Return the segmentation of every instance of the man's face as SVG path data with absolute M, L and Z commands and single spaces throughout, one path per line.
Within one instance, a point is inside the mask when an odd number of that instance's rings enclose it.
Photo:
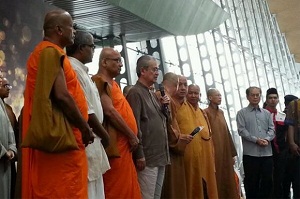
M 63 39 L 65 43 L 65 46 L 72 45 L 74 42 L 75 36 L 75 32 L 76 32 L 73 27 L 73 21 L 69 13 L 66 12 L 63 20 L 62 21 L 60 28 Z
M 195 105 L 197 105 L 200 100 L 200 88 L 197 86 L 192 85 L 194 86 L 189 86 L 187 96 L 187 100 L 190 104 Z
M 142 78 L 145 79 L 146 82 L 150 85 L 151 85 L 157 82 L 157 80 L 159 73 L 159 68 L 157 63 L 156 60 L 151 60 L 148 62 L 148 66 L 147 68 L 143 68 L 142 71 Z
M 178 89 L 176 93 L 176 96 L 180 99 L 184 99 L 186 97 L 187 93 L 187 80 L 186 78 L 181 76 L 180 78 L 179 76 L 179 80 Z
M 6 80 L 8 79 L 3 78 L 2 83 L 2 85 L 0 85 L 0 98 L 1 98 L 3 99 L 8 97 L 9 95 L 9 94 L 11 87 L 8 81 Z
M 209 95 L 209 99 L 212 104 L 220 105 L 222 100 L 222 97 L 219 91 L 215 90 L 217 91 L 214 91 L 211 95 L 210 97 Z
M 95 45 L 93 39 L 94 38 L 90 35 L 85 44 L 81 44 L 81 51 L 83 55 L 84 59 L 84 63 L 83 64 L 89 63 L 92 62 L 93 57 L 94 53 Z
M 260 91 L 261 93 L 260 89 L 254 88 L 253 87 L 250 91 L 249 95 L 247 97 L 248 100 L 251 105 L 254 106 L 258 105 L 261 99 L 261 95 Z
M 123 68 L 122 58 L 119 52 L 115 51 L 114 50 L 111 54 L 104 58 L 103 58 L 106 65 L 106 69 L 108 72 L 113 77 L 115 77 L 119 75 L 121 71 L 122 66 Z
M 267 97 L 266 102 L 269 107 L 276 108 L 277 105 L 279 101 L 278 96 L 277 94 L 269 94 Z

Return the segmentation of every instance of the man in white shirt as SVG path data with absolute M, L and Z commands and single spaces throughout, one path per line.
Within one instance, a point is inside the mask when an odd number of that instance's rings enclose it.
M 89 199 L 101 198 L 105 199 L 104 192 L 104 188 L 102 174 L 106 172 L 110 168 L 107 156 L 103 147 L 107 147 L 109 143 L 109 136 L 105 129 L 104 129 L 102 125 L 103 119 L 103 111 L 98 91 L 95 85 L 92 81 L 88 74 L 88 68 L 84 64 L 91 62 L 93 57 L 95 47 L 92 35 L 85 31 L 76 31 L 75 41 L 73 45 L 67 47 L 67 54 L 72 66 L 77 73 L 77 77 L 85 93 L 86 98 L 88 103 L 88 113 L 89 115 L 88 122 L 93 131 L 97 136 L 92 144 L 88 145 L 86 148 L 86 152 L 88 159 L 88 195 Z

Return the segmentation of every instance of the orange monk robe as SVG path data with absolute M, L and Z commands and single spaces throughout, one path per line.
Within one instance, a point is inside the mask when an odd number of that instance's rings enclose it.
M 82 142 L 81 134 L 78 128 L 72 128 L 77 142 L 80 149 L 61 153 L 47 153 L 40 151 L 27 148 L 22 148 L 22 198 L 87 198 L 87 159 L 85 153 L 85 148 Z M 23 116 L 23 125 L 22 138 L 25 137 L 29 125 L 34 93 L 35 84 L 40 54 L 47 47 L 52 47 L 65 55 L 64 51 L 58 46 L 47 41 L 43 41 L 38 44 L 30 56 L 27 65 L 27 71 L 28 71 L 26 83 Z M 71 66 L 67 56 L 65 56 L 63 64 L 64 73 L 68 90 L 74 99 L 84 119 L 88 120 L 87 104 L 79 82 L 76 77 L 76 73 Z M 47 59 L 50 67 L 61 67 L 53 64 L 54 57 L 50 57 Z
M 104 182 L 105 197 L 108 199 L 125 198 L 132 199 L 141 198 L 140 188 L 138 183 L 137 174 L 132 158 L 132 154 L 130 151 L 130 145 L 127 137 L 123 133 L 118 133 L 117 138 L 117 144 L 120 155 L 120 158 L 109 158 L 111 169 L 106 172 L 103 176 Z M 127 124 L 137 136 L 137 126 L 136 121 L 131 108 L 121 91 L 121 90 L 117 83 L 114 80 L 111 89 L 112 100 L 114 108 L 118 111 Z
M 215 169 L 213 147 L 212 141 L 210 138 L 210 127 L 207 121 L 203 111 L 198 107 L 196 111 L 189 102 L 184 102 L 178 110 L 176 116 L 177 120 L 181 133 L 189 134 L 198 126 L 204 126 L 203 130 L 194 136 L 194 139 L 187 146 L 185 150 L 184 158 L 185 162 L 185 170 L 187 185 L 187 198 L 204 198 L 204 194 L 208 194 L 208 198 L 214 199 L 218 199 L 218 195 L 215 174 Z M 204 190 L 203 187 L 207 187 Z
M 237 153 L 228 128 L 224 115 L 223 111 L 219 109 L 215 109 L 209 106 L 205 111 L 209 119 L 212 131 L 212 137 L 214 146 L 215 156 L 216 175 L 219 198 L 227 198 L 234 199 L 239 198 L 239 195 L 237 189 L 236 190 L 235 174 L 233 166 L 233 157 L 237 155 Z
M 168 141 L 170 153 L 170 158 L 171 164 L 166 166 L 164 181 L 161 197 L 167 199 L 167 198 L 172 199 L 179 198 L 177 199 L 187 198 L 186 189 L 186 182 L 184 164 L 184 153 L 186 144 L 180 141 L 181 133 L 176 119 L 177 109 L 181 106 L 170 98 L 170 103 L 169 107 L 171 115 L 167 126 L 168 128 Z

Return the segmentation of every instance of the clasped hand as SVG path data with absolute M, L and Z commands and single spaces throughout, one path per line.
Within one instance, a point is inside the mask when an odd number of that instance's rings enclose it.
M 269 142 L 265 139 L 258 138 L 258 140 L 256 142 L 258 145 L 263 147 L 268 146 Z

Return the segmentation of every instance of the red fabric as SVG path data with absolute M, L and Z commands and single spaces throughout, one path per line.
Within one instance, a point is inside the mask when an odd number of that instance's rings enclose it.
M 273 121 L 275 128 L 275 135 L 276 133 L 277 125 L 276 118 L 277 110 L 272 110 L 267 107 L 266 109 L 272 114 L 273 114 Z M 279 144 L 278 146 L 276 135 L 275 137 L 272 141 L 275 149 L 278 154 L 279 152 Z

